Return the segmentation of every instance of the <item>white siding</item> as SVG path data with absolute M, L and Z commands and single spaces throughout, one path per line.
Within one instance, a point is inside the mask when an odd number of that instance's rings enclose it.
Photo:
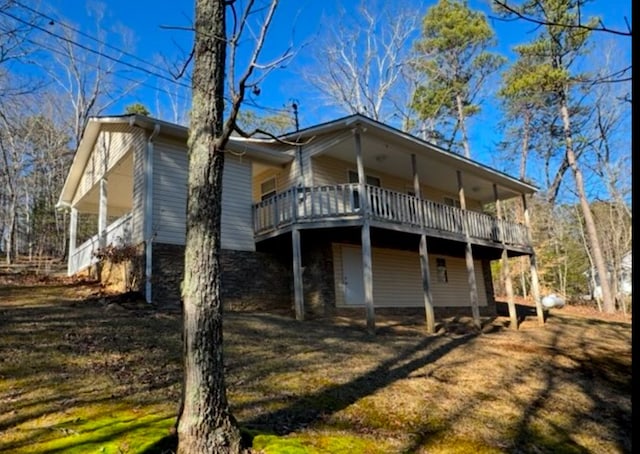
M 145 192 L 144 187 L 145 183 L 144 170 L 144 165 L 146 153 L 146 142 L 141 142 L 133 149 L 133 193 L 132 216 L 132 240 L 134 245 L 144 241 L 144 202 Z
M 86 164 L 81 178 L 75 193 L 73 203 L 74 205 L 86 194 L 97 185 L 101 177 L 107 173 L 114 165 L 120 161 L 123 156 L 141 143 L 144 143 L 144 135 L 142 130 L 125 126 L 106 126 L 104 130 L 100 132 L 97 139 L 92 152 Z
M 186 215 L 188 160 L 186 148 L 166 142 L 157 141 L 154 148 L 153 167 L 153 215 L 152 230 L 155 235 L 154 242 L 182 245 L 186 242 Z
M 255 247 L 252 211 L 251 174 L 251 166 L 250 162 L 228 154 L 225 159 L 223 178 L 221 231 L 221 247 L 225 249 L 253 251 Z
M 187 152 L 184 147 L 166 142 L 157 142 L 154 149 L 153 202 L 153 229 L 156 242 L 183 245 L 186 240 L 186 216 L 188 173 L 188 161 Z M 226 155 L 225 160 L 223 179 L 221 232 L 221 247 L 225 249 L 244 250 L 255 250 L 252 216 L 251 185 L 251 163 L 231 155 Z
M 348 183 L 348 170 L 357 171 L 355 162 L 349 162 L 323 155 L 311 158 L 310 162 L 313 167 L 313 184 L 318 186 L 322 185 L 341 184 Z M 394 176 L 365 168 L 365 174 L 380 178 L 380 183 L 383 188 L 403 193 L 407 193 L 408 190 L 413 190 L 413 182 Z M 446 196 L 458 201 L 458 194 L 447 193 L 424 184 L 421 187 L 422 197 L 439 203 L 443 203 Z M 468 209 L 482 211 L 482 203 L 472 199 L 467 196 L 466 200 Z
M 374 306 L 379 307 L 424 307 L 424 301 L 419 256 L 417 252 L 377 248 L 372 248 L 373 279 L 373 290 Z M 435 307 L 455 306 L 460 307 L 470 307 L 469 289 L 464 259 L 438 255 L 430 255 L 431 287 Z M 360 251 L 360 246 L 333 244 L 334 277 L 335 281 L 336 306 L 345 306 L 343 282 L 343 271 L 342 248 L 354 248 Z M 487 301 L 481 266 L 481 261 L 474 261 L 479 302 L 479 306 L 487 306 Z M 444 283 L 438 281 L 436 266 L 436 258 L 444 258 L 446 262 L 448 282 Z

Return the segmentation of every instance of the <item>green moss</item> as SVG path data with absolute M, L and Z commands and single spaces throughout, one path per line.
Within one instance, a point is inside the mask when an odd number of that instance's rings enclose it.
M 328 433 L 318 434 L 310 433 L 283 437 L 275 435 L 259 435 L 253 438 L 253 448 L 262 451 L 267 454 L 327 454 L 340 453 L 361 454 L 382 454 L 388 452 L 384 444 L 377 440 L 361 438 L 349 435 L 332 433 Z
M 76 413 L 60 422 L 37 424 L 34 430 L 38 436 L 36 438 L 43 441 L 36 444 L 30 444 L 24 440 L 15 444 L 11 451 L 16 453 L 25 452 L 33 453 L 46 452 L 85 453 L 91 452 L 112 453 L 141 452 L 149 448 L 167 436 L 175 420 L 175 416 L 164 413 L 147 413 L 142 410 L 134 411 L 130 409 L 125 409 L 110 411 L 106 409 L 101 412 L 95 412 L 96 408 L 85 408 L 84 412 Z

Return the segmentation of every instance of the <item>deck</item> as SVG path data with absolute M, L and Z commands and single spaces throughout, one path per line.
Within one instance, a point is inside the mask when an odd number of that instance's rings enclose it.
M 420 199 L 414 196 L 374 186 L 366 185 L 364 199 L 367 211 L 362 209 L 358 183 L 325 186 L 290 188 L 256 204 L 254 208 L 254 226 L 257 240 L 282 233 L 295 224 L 304 227 L 328 227 L 362 223 L 363 218 L 366 214 L 373 225 L 386 228 L 449 238 L 464 241 L 466 237 L 465 224 L 471 241 L 489 245 L 501 246 L 503 241 L 506 246 L 521 249 L 530 249 L 529 235 L 525 225 L 500 219 L 484 213 L 462 209 L 433 201 Z

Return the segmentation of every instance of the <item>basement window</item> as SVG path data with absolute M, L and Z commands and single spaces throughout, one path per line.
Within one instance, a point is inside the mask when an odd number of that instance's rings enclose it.
M 437 276 L 438 282 L 443 283 L 447 283 L 448 281 L 448 277 L 447 273 L 446 262 L 444 258 L 436 258 L 436 264 Z

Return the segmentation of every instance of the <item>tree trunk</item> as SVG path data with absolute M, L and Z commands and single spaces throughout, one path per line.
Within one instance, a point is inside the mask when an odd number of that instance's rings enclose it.
M 226 51 L 225 0 L 196 0 L 195 17 L 196 30 L 193 79 L 192 80 L 193 96 L 189 143 L 189 170 L 187 216 L 187 235 L 183 289 L 183 326 L 184 360 L 183 402 L 178 424 L 178 453 L 235 453 L 240 451 L 240 434 L 227 402 L 224 378 L 223 343 L 223 310 L 220 291 L 220 221 L 224 142 L 220 140 L 223 128 L 223 95 Z
M 573 148 L 571 126 L 569 112 L 567 104 L 566 94 L 562 92 L 560 107 L 560 111 L 563 121 L 566 151 L 566 160 L 573 172 L 575 181 L 576 189 L 579 199 L 585 222 L 589 244 L 599 278 L 602 291 L 603 308 L 605 313 L 613 313 L 615 310 L 615 304 L 610 290 L 609 279 L 599 239 L 597 233 L 593 216 L 585 193 L 583 177 L 576 158 Z
M 462 98 L 459 94 L 456 97 L 458 116 L 459 127 L 461 131 L 462 136 L 462 140 L 464 151 L 464 156 L 469 159 L 471 156 L 470 148 L 467 135 L 464 112 L 463 107 Z

